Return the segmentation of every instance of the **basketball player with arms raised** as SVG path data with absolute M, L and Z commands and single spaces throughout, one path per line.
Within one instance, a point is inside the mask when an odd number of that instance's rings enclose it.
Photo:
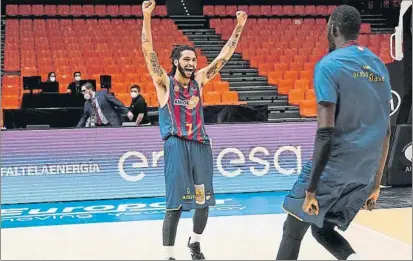
M 203 86 L 211 80 L 219 72 L 234 53 L 247 19 L 246 13 L 241 11 L 237 12 L 237 24 L 232 35 L 216 59 L 207 67 L 197 71 L 197 58 L 195 49 L 189 46 L 177 46 L 172 51 L 171 57 L 173 68 L 169 76 L 160 65 L 153 47 L 151 31 L 151 14 L 155 7 L 155 0 L 143 2 L 142 7 L 144 17 L 142 35 L 142 48 L 146 63 L 156 89 L 159 105 L 159 120 L 161 135 L 164 142 L 165 175 L 166 191 L 166 212 L 163 227 L 163 243 L 165 250 L 165 259 L 175 260 L 173 248 L 175 242 L 177 227 L 182 211 L 196 210 L 193 217 L 193 235 L 189 238 L 188 245 L 193 260 L 201 260 L 206 259 L 200 249 L 200 239 L 207 222 L 209 211 L 209 206 L 215 206 L 215 199 L 213 187 L 213 160 L 210 140 L 205 130 L 201 95 Z
M 379 195 L 381 180 L 389 146 L 390 130 L 389 121 L 391 92 L 390 79 L 385 64 L 371 51 L 357 43 L 361 22 L 360 13 L 353 7 L 344 5 L 336 8 L 330 17 L 327 27 L 330 52 L 316 66 L 314 74 L 314 87 L 317 100 L 318 120 L 313 159 L 308 162 L 284 202 L 283 207 L 288 213 L 287 219 L 284 224 L 282 241 L 277 256 L 277 260 L 293 260 L 298 258 L 301 242 L 310 225 L 314 238 L 339 260 L 359 260 L 349 243 L 336 231 L 335 226 L 344 232 L 362 207 L 372 209 Z

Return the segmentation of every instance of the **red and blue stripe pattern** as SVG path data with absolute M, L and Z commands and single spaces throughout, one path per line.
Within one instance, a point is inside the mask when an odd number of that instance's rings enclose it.
M 184 87 L 170 75 L 170 78 L 169 98 L 166 107 L 160 108 L 159 121 L 162 138 L 165 139 L 170 136 L 177 136 L 184 139 L 195 141 L 202 143 L 209 143 L 209 138 L 205 131 L 203 111 L 201 95 L 201 90 L 198 84 L 195 80 L 191 80 L 188 87 Z

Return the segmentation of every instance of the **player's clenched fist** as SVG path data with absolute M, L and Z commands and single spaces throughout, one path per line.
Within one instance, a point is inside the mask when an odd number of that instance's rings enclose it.
M 144 15 L 151 15 L 152 11 L 154 10 L 155 6 L 156 5 L 155 0 L 150 0 L 148 1 L 144 1 L 142 4 L 142 10 Z
M 248 14 L 247 16 L 246 12 L 242 11 L 237 11 L 236 13 L 238 24 L 244 26 L 247 20 Z

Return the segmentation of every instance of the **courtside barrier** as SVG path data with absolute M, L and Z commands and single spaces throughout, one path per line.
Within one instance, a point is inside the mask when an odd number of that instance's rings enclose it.
M 396 125 L 393 136 L 392 143 L 388 158 L 387 167 L 386 185 L 393 186 L 408 186 L 412 185 L 412 126 L 413 125 L 409 124 Z
M 1 134 L 1 152 L 2 156 L 1 167 L 1 204 L 64 201 L 110 199 L 165 196 L 164 178 L 163 143 L 157 126 L 136 128 L 113 128 L 6 131 Z M 315 122 L 301 123 L 269 124 L 230 124 L 210 125 L 206 127 L 211 138 L 214 157 L 214 184 L 216 193 L 229 193 L 289 190 L 295 181 L 304 163 L 312 155 L 316 126 Z

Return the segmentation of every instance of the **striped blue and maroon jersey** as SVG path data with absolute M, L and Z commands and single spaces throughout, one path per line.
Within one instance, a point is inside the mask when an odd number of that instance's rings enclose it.
M 202 143 L 209 144 L 210 140 L 205 130 L 203 111 L 200 89 L 198 84 L 195 80 L 191 80 L 188 87 L 184 88 L 173 76 L 169 76 L 169 97 L 167 103 L 164 107 L 159 109 L 159 122 L 162 139 L 166 140 L 170 136 L 177 136 L 187 140 L 196 141 Z

